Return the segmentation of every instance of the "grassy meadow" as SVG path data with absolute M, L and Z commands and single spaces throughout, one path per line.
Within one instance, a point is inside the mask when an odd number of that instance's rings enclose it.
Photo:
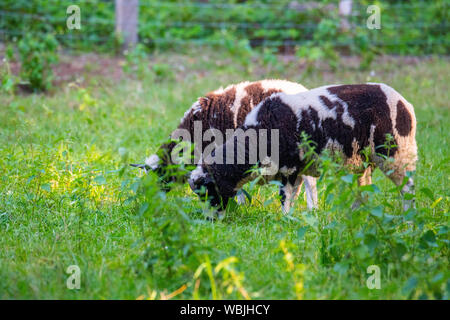
M 210 299 L 214 298 L 263 299 L 450 299 L 449 247 L 450 109 L 450 64 L 447 57 L 417 58 L 379 57 L 369 70 L 360 70 L 352 59 L 342 60 L 342 66 L 333 71 L 321 66 L 307 69 L 293 57 L 280 56 L 246 59 L 217 52 L 197 50 L 187 54 L 156 53 L 148 58 L 131 56 L 123 59 L 101 56 L 90 60 L 71 78 L 60 82 L 47 94 L 0 93 L 0 299 Z M 289 216 L 281 214 L 277 185 L 257 186 L 248 183 L 246 190 L 252 195 L 252 203 L 239 207 L 231 205 L 224 219 L 211 223 L 203 214 L 209 210 L 190 190 L 188 185 L 178 186 L 167 194 L 162 193 L 153 174 L 147 176 L 126 164 L 140 162 L 165 140 L 197 97 L 227 84 L 265 78 L 283 78 L 299 82 L 308 88 L 335 83 L 383 82 L 393 87 L 414 105 L 418 122 L 419 163 L 415 175 L 417 209 L 403 213 L 397 189 L 378 169 L 374 174 L 373 185 L 364 189 L 370 201 L 352 213 L 350 205 L 357 189 L 355 178 L 325 158 L 322 178 L 318 184 L 320 209 L 308 212 L 303 192 Z M 78 265 L 81 271 L 80 289 L 69 290 L 66 284 L 69 265 Z M 373 272 L 366 272 L 371 264 L 379 267 L 380 289 L 369 289 L 366 282 Z M 80 60 L 84 57 L 66 56 L 61 61 Z

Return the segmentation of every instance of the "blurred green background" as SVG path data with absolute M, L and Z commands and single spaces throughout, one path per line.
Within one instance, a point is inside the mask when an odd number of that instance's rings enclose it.
M 165 48 L 177 46 L 183 43 L 190 43 L 233 46 L 236 42 L 243 41 L 253 47 L 257 46 L 272 47 L 280 49 L 298 50 L 298 46 L 326 44 L 353 53 L 363 53 L 369 50 L 380 52 L 400 54 L 445 54 L 449 53 L 450 37 L 448 32 L 449 2 L 445 0 L 427 1 L 422 0 L 400 1 L 353 1 L 352 13 L 348 19 L 351 26 L 347 31 L 340 27 L 339 1 L 306 1 L 278 0 L 274 1 L 240 0 L 181 1 L 173 0 L 139 0 L 139 41 L 150 48 Z M 57 1 L 19 0 L 2 0 L 0 4 L 0 38 L 13 40 L 30 33 L 53 33 L 65 48 L 89 50 L 112 50 L 116 43 L 114 35 L 114 0 Z M 73 3 L 81 6 L 82 30 L 68 30 L 65 23 L 67 16 L 65 9 Z M 378 30 L 369 30 L 366 26 L 366 21 L 369 16 L 366 8 L 370 5 L 380 6 L 382 28 Z

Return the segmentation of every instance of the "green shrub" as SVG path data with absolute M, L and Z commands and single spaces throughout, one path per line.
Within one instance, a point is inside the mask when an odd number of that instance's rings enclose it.
M 21 78 L 28 82 L 32 89 L 36 91 L 44 91 L 50 89 L 53 78 L 53 72 L 50 66 L 58 61 L 58 57 L 57 53 L 58 41 L 50 34 L 40 38 L 36 38 L 32 35 L 28 35 L 19 42 L 18 47 L 21 65 Z
M 253 47 L 262 45 L 282 49 L 286 46 L 298 45 L 324 48 L 324 55 L 335 65 L 333 51 L 363 55 L 363 68 L 369 65 L 374 53 L 381 52 L 401 54 L 425 54 L 429 53 L 448 54 L 449 50 L 448 25 L 448 1 L 444 0 L 425 2 L 418 0 L 402 2 L 383 0 L 375 2 L 381 9 L 381 30 L 370 30 L 366 28 L 367 8 L 373 1 L 365 0 L 358 2 L 354 1 L 354 15 L 348 19 L 351 27 L 348 31 L 339 27 L 339 17 L 336 1 L 327 0 L 314 3 L 301 1 L 294 5 L 291 0 L 264 1 L 256 0 L 239 1 L 231 0 L 189 1 L 171 0 L 141 0 L 139 10 L 139 37 L 142 43 L 150 48 L 167 49 L 178 49 L 185 43 L 213 45 L 222 44 L 228 49 L 241 41 L 247 41 Z M 68 0 L 58 1 L 16 0 L 5 0 L 0 3 L 0 12 L 4 13 L 0 22 L 0 28 L 9 41 L 28 33 L 54 33 L 62 45 L 75 49 L 91 50 L 94 44 L 96 50 L 103 51 L 117 50 L 118 45 L 117 39 L 114 35 L 114 1 L 90 0 L 77 3 L 81 10 L 81 30 L 68 30 L 65 24 L 67 17 L 65 10 L 72 2 Z
M 320 202 L 324 210 L 320 214 L 316 211 L 304 213 L 302 217 L 304 225 L 299 230 L 299 237 L 316 242 L 319 249 L 320 263 L 331 268 L 336 275 L 352 274 L 356 277 L 365 266 L 375 265 L 393 275 L 406 277 L 403 292 L 409 298 L 442 299 L 447 293 L 445 274 L 433 267 L 437 261 L 444 263 L 448 242 L 448 226 L 444 223 L 430 227 L 429 221 L 425 218 L 433 208 L 421 207 L 409 209 L 403 213 L 400 198 L 400 187 L 395 187 L 383 193 L 376 184 L 358 186 L 359 175 L 350 173 L 337 154 L 325 153 L 316 158 L 320 175 L 318 182 L 318 189 L 322 189 Z M 415 270 L 410 267 L 412 263 L 431 266 L 428 274 L 420 274 L 412 275 Z M 365 199 L 359 208 L 352 208 L 355 199 Z M 431 190 L 421 190 L 420 193 L 427 193 L 430 199 L 435 200 Z M 412 195 L 405 194 L 405 199 Z M 365 168 L 371 164 L 364 163 Z M 350 251 L 343 248 L 352 248 Z M 390 143 L 388 137 L 386 144 Z
M 14 86 L 16 82 L 16 77 L 12 74 L 10 66 L 10 62 L 15 60 L 14 59 L 14 51 L 13 47 L 10 45 L 5 49 L 4 67 L 0 69 L 0 91 L 2 91 L 8 93 L 12 93 L 14 89 Z

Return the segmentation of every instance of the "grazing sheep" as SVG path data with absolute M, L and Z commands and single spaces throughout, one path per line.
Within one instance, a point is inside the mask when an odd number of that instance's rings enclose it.
M 244 82 L 237 84 L 230 85 L 224 89 L 220 89 L 209 93 L 205 96 L 199 98 L 185 113 L 178 127 L 174 132 L 181 129 L 189 132 L 190 138 L 190 142 L 194 142 L 195 130 L 195 122 L 201 123 L 201 133 L 202 137 L 208 129 L 216 129 L 223 134 L 229 129 L 234 129 L 242 125 L 247 115 L 253 108 L 266 98 L 275 93 L 283 92 L 288 94 L 292 94 L 307 91 L 302 85 L 284 80 L 263 80 L 254 82 Z M 156 154 L 152 155 L 145 160 L 145 164 L 135 165 L 131 165 L 156 172 L 160 177 L 162 188 L 166 191 L 170 190 L 169 182 L 185 182 L 190 173 L 177 166 L 174 166 L 171 155 L 178 142 L 171 139 L 171 141 L 162 145 L 158 150 Z M 307 203 L 310 208 L 315 207 L 317 202 L 315 187 L 315 179 L 311 177 L 304 177 L 307 197 Z M 210 141 L 202 139 L 202 150 L 205 150 Z M 241 203 L 245 201 L 245 196 L 241 193 L 238 197 L 238 202 Z M 296 195 L 301 185 L 297 184 Z
M 407 172 L 415 170 L 417 158 L 417 149 L 415 137 L 416 121 L 413 106 L 392 88 L 384 84 L 367 84 L 326 86 L 295 94 L 277 93 L 264 100 L 249 113 L 242 128 L 245 131 L 253 128 L 258 132 L 265 130 L 270 133 L 272 129 L 278 129 L 279 138 L 279 168 L 285 168 L 267 179 L 280 179 L 282 184 L 281 193 L 286 212 L 297 191 L 296 187 L 301 181 L 299 174 L 318 175 L 315 165 L 307 167 L 310 159 L 305 159 L 305 149 L 301 147 L 303 141 L 301 132 L 305 132 L 316 146 L 315 151 L 319 154 L 325 150 L 339 152 L 352 172 L 361 174 L 360 185 L 371 184 L 371 172 L 376 165 L 398 186 L 402 185 Z M 213 152 L 224 154 L 233 147 L 234 153 L 233 164 L 201 164 L 193 171 L 189 180 L 192 189 L 204 199 L 209 201 L 213 206 L 225 208 L 229 198 L 233 196 L 242 183 L 255 178 L 248 170 L 253 166 L 246 160 L 250 152 L 249 143 L 239 144 L 236 136 L 228 140 Z M 365 169 L 363 165 L 363 151 L 367 146 L 371 150 L 369 161 L 373 164 Z M 243 147 L 246 159 L 244 164 L 238 164 L 236 152 Z M 413 179 L 409 177 L 401 192 L 413 192 Z M 386 134 L 392 135 L 394 144 L 391 148 L 386 145 Z M 258 158 L 257 163 L 263 169 L 263 159 Z M 405 201 L 405 210 L 414 204 Z M 386 161 L 385 157 L 392 157 L 391 161 Z M 267 144 L 273 143 L 269 138 Z

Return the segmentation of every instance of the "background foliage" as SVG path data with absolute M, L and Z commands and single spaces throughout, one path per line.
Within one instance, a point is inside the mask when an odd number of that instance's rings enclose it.
M 235 45 L 242 40 L 252 46 L 266 46 L 280 48 L 308 45 L 321 45 L 326 43 L 331 47 L 356 53 L 368 50 L 399 54 L 448 53 L 450 42 L 448 30 L 449 9 L 447 0 L 426 1 L 422 0 L 401 1 L 375 0 L 354 1 L 353 16 L 349 19 L 352 27 L 346 31 L 340 28 L 340 18 L 338 14 L 337 1 L 295 1 L 287 0 L 265 1 L 254 0 L 240 1 L 232 0 L 220 1 L 140 0 L 139 35 L 141 42 L 152 48 L 164 48 L 178 46 L 184 43 Z M 114 1 L 110 0 L 69 1 L 5 0 L 0 3 L 0 35 L 8 39 L 20 38 L 23 34 L 32 32 L 53 33 L 64 46 L 73 49 L 93 49 L 94 43 L 96 50 L 110 50 L 118 43 L 114 36 Z M 77 4 L 81 7 L 82 23 L 82 30 L 68 30 L 65 23 L 67 16 L 65 10 L 69 4 Z M 372 4 L 380 5 L 381 10 L 382 30 L 370 30 L 366 29 L 367 6 Z
M 0 37 L 6 41 L 0 76 L 0 298 L 79 299 L 105 298 L 152 299 L 188 298 L 271 299 L 346 299 L 450 299 L 449 245 L 449 175 L 449 62 L 447 57 L 376 57 L 381 53 L 412 55 L 449 54 L 448 1 L 376 1 L 382 8 L 382 30 L 365 29 L 365 8 L 371 1 L 359 1 L 350 22 L 355 26 L 344 32 L 334 1 L 302 2 L 289 9 L 292 1 L 140 1 L 140 43 L 122 56 L 78 54 L 85 51 L 119 52 L 120 42 L 114 35 L 114 10 L 113 1 L 4 0 L 0 2 Z M 320 160 L 319 210 L 309 211 L 301 197 L 288 215 L 281 214 L 276 183 L 261 188 L 253 183 L 246 186 L 251 202 L 241 206 L 230 206 L 224 220 L 212 222 L 206 218 L 210 209 L 194 195 L 186 185 L 176 187 L 168 195 L 160 191 L 155 175 L 143 175 L 127 165 L 153 153 L 179 123 L 179 119 L 197 97 L 226 84 L 271 77 L 291 79 L 311 88 L 330 83 L 386 82 L 403 94 L 415 107 L 418 124 L 419 163 L 415 174 L 417 208 L 402 213 L 399 191 L 377 170 L 371 185 L 359 189 L 354 176 L 324 154 Z M 16 85 L 29 84 L 34 91 L 49 89 L 58 57 L 60 62 L 55 71 L 72 76 L 47 93 L 21 94 Z M 81 5 L 82 30 L 67 30 L 65 9 L 72 3 Z M 74 263 L 82 269 L 81 290 L 68 290 L 66 268 Z M 377 265 L 381 271 L 381 290 L 370 290 L 366 285 L 369 265 Z M 369 199 L 358 211 L 349 208 L 359 191 Z M 372 70 L 361 70 L 347 54 L 360 56 L 363 69 L 376 60 Z M 311 64 L 326 62 L 331 68 L 313 70 L 305 68 L 304 60 Z M 71 69 L 79 63 L 81 71 Z M 299 10 L 302 5 L 310 8 L 306 11 Z
M 0 298 L 79 299 L 166 299 L 170 298 L 291 299 L 450 299 L 449 246 L 449 199 L 448 180 L 450 175 L 448 85 L 450 73 L 448 59 L 437 57 L 415 60 L 389 57 L 377 58 L 374 73 L 344 66 L 334 71 L 303 73 L 297 63 L 279 58 L 266 65 L 261 60 L 253 62 L 251 68 L 233 54 L 203 49 L 188 55 L 164 52 L 152 54 L 146 61 L 138 52 L 123 59 L 129 76 L 120 81 L 99 74 L 101 58 L 84 68 L 90 71 L 82 85 L 75 81 L 47 93 L 25 95 L 0 91 L 0 231 Z M 156 176 L 143 174 L 128 165 L 152 154 L 178 124 L 185 111 L 197 97 L 215 88 L 244 79 L 255 80 L 267 76 L 291 79 L 311 88 L 330 83 L 387 82 L 403 94 L 415 107 L 418 124 L 419 161 L 415 175 L 417 209 L 402 212 L 398 189 L 376 169 L 372 185 L 358 190 L 355 177 L 324 154 L 319 183 L 319 210 L 308 211 L 303 196 L 295 202 L 295 208 L 287 215 L 281 214 L 276 183 L 261 187 L 251 183 L 245 186 L 252 200 L 244 206 L 231 206 L 223 220 L 212 222 L 206 219 L 208 208 L 183 184 L 166 194 L 159 189 Z M 82 270 L 81 290 L 67 290 L 67 266 L 77 264 Z M 381 272 L 381 290 L 370 290 L 366 285 L 369 265 L 377 265 Z M 364 192 L 369 201 L 357 211 L 350 209 L 357 191 Z

